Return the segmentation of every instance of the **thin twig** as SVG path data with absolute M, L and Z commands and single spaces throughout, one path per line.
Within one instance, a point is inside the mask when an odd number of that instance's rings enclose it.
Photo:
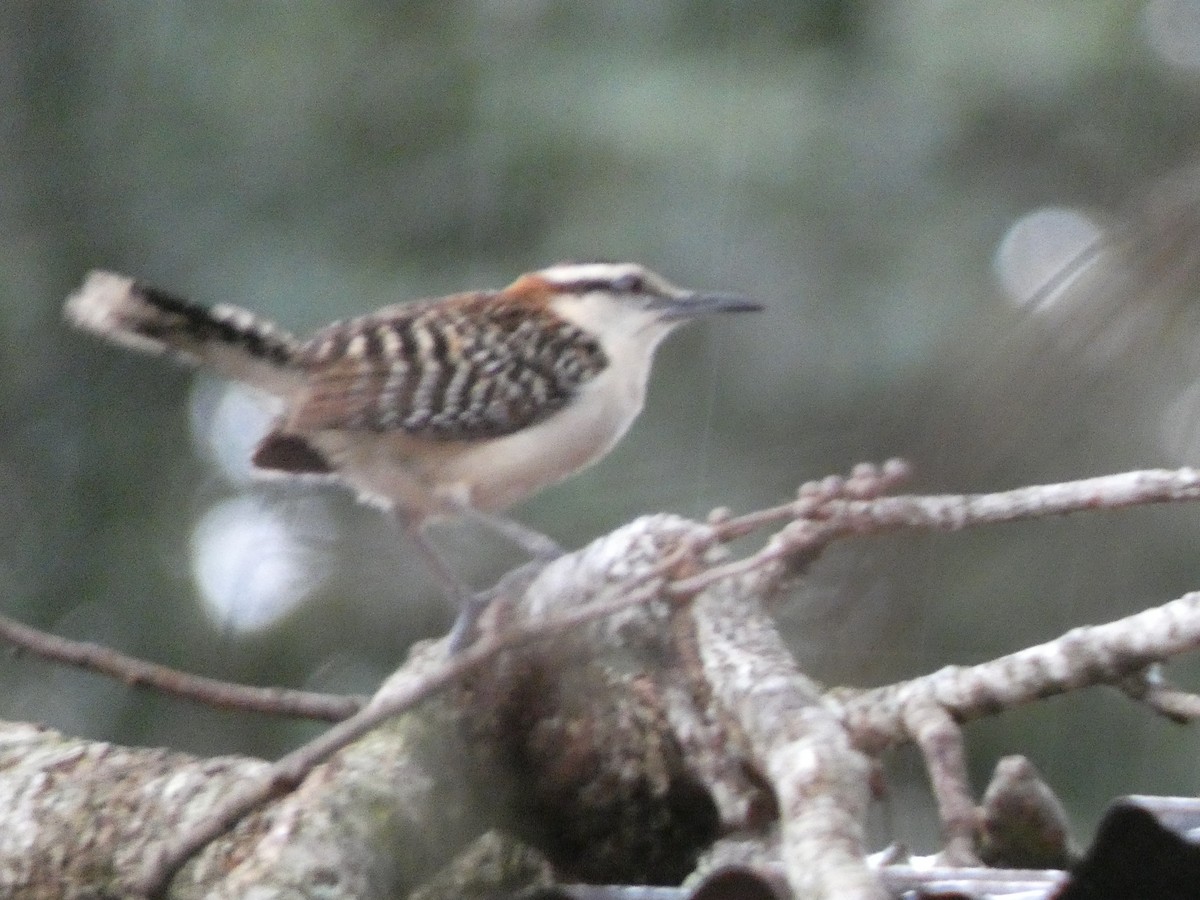
M 942 707 L 958 724 L 1067 691 L 1102 684 L 1119 685 L 1152 664 L 1200 647 L 1200 592 L 1193 592 L 1167 603 L 1106 624 L 1076 628 L 1051 641 L 973 666 L 949 666 L 916 679 L 863 691 L 837 691 L 829 700 L 841 707 L 842 718 L 856 745 L 866 753 L 877 754 L 907 739 L 904 717 L 910 705 L 929 703 Z
M 836 522 L 840 534 L 870 534 L 902 529 L 954 531 L 973 526 L 1020 521 L 1098 509 L 1111 510 L 1141 505 L 1200 499 L 1200 470 L 1191 467 L 1174 470 L 1144 470 L 1056 484 L 1037 485 L 1008 491 L 982 494 L 880 497 L 868 500 L 850 500 L 840 495 L 824 496 L 818 492 L 805 494 L 795 501 L 726 520 L 714 525 L 721 540 L 730 540 L 767 525 L 801 519 Z
M 1180 724 L 1188 723 L 1200 717 L 1200 695 L 1176 687 L 1165 678 L 1160 665 L 1154 664 L 1118 682 L 1116 686 L 1133 699 L 1147 706 L 1155 712 Z
M 0 616 L 0 638 L 19 648 L 49 660 L 74 666 L 108 676 L 132 686 L 146 686 L 177 697 L 219 708 L 337 722 L 351 716 L 363 707 L 366 697 L 328 694 L 273 687 L 266 688 L 228 682 L 191 674 L 133 657 L 97 644 L 72 640 L 25 625 L 5 616 Z
M 958 866 L 977 865 L 979 861 L 974 852 L 976 829 L 976 811 L 970 791 L 962 730 L 947 712 L 935 704 L 914 702 L 905 710 L 904 726 L 924 759 L 943 830 L 944 848 L 941 855 L 945 863 Z
M 1175 470 L 1145 470 L 1057 484 L 1038 485 L 990 494 L 883 496 L 851 500 L 850 481 L 834 477 L 805 485 L 797 501 L 735 517 L 718 516 L 712 524 L 715 541 L 728 542 L 771 524 L 787 523 L 766 546 L 753 555 L 717 566 L 671 584 L 667 590 L 678 596 L 691 595 L 717 581 L 759 569 L 781 560 L 812 557 L 836 539 L 906 530 L 956 531 L 978 526 L 1045 518 L 1084 511 L 1109 510 L 1159 503 L 1200 500 L 1200 469 L 1186 468 Z M 894 468 L 893 479 L 901 477 L 903 462 L 891 461 L 870 485 L 886 484 L 887 473 Z

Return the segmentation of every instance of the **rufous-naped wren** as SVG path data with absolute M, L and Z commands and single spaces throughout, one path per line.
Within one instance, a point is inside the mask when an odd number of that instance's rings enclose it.
M 65 316 L 73 324 L 124 346 L 174 357 L 279 397 L 284 409 L 257 447 L 252 462 L 262 472 L 327 477 L 346 483 L 364 500 L 393 510 L 414 530 L 433 519 L 455 514 L 494 514 L 598 461 L 618 442 L 642 408 L 655 348 L 678 324 L 705 314 L 759 310 L 761 306 L 740 297 L 684 291 L 637 264 L 564 263 L 522 276 L 503 290 L 465 293 L 384 308 L 372 314 L 335 322 L 303 341 L 250 312 L 228 305 L 200 306 L 126 276 L 94 270 L 66 303 Z

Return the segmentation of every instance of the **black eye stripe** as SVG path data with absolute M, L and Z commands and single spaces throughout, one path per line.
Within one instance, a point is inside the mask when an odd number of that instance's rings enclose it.
M 658 295 L 658 291 L 649 286 L 641 276 L 631 273 L 612 279 L 582 279 L 577 281 L 560 283 L 560 287 L 563 292 L 582 294 L 594 291 L 605 291 L 622 294 L 644 293 Z
M 645 292 L 646 288 L 646 284 L 644 278 L 637 274 L 630 273 L 621 276 L 613 282 L 613 287 L 623 293 Z

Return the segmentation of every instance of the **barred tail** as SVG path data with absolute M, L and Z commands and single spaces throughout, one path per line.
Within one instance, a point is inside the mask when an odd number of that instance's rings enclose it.
M 67 299 L 64 317 L 75 326 L 118 344 L 144 352 L 169 356 L 188 364 L 205 367 L 223 376 L 278 394 L 289 394 L 298 383 L 299 373 L 292 367 L 300 345 L 294 337 L 248 311 L 222 304 L 210 308 L 194 304 L 125 276 L 98 270 L 90 272 L 81 287 Z

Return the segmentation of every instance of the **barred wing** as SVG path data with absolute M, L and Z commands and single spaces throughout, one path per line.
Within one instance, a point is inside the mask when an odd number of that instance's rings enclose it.
M 445 441 L 495 438 L 537 424 L 567 404 L 578 390 L 609 364 L 598 342 L 548 308 L 496 301 L 493 294 L 468 294 L 432 304 L 403 307 L 328 326 L 304 345 L 298 361 L 308 376 L 309 389 L 288 423 L 288 430 L 301 432 L 326 429 L 398 430 L 415 437 Z

